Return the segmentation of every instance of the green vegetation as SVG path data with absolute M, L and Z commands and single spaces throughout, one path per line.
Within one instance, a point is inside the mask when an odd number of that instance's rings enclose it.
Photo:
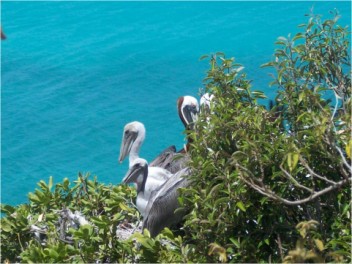
M 142 233 L 136 232 L 126 239 L 118 238 L 117 233 L 129 225 L 137 226 L 141 218 L 133 205 L 136 193 L 133 188 L 126 186 L 105 186 L 80 174 L 73 186 L 68 179 L 54 185 L 51 177 L 47 185 L 43 180 L 38 184 L 40 188 L 29 194 L 30 203 L 13 207 L 2 204 L 2 212 L 7 215 L 1 219 L 1 261 L 44 262 L 245 262 L 351 262 L 351 118 L 350 42 L 348 29 L 337 25 L 338 14 L 333 13 L 332 19 L 323 21 L 317 16 L 311 15 L 307 24 L 299 25 L 304 31 L 292 37 L 278 39 L 274 60 L 264 65 L 276 71 L 272 85 L 277 91 L 277 95 L 269 110 L 259 104 L 258 99 L 265 98 L 264 92 L 251 90 L 251 85 L 241 65 L 219 53 L 210 57 L 210 68 L 204 81 L 205 91 L 214 95 L 210 110 L 201 113 L 194 132 L 190 132 L 193 139 L 190 165 L 192 169 L 192 188 L 181 190 L 180 203 L 188 212 L 181 228 L 166 229 L 155 238 L 151 238 L 147 230 Z M 71 215 L 76 211 L 80 212 L 88 222 L 79 220 L 79 214 Z

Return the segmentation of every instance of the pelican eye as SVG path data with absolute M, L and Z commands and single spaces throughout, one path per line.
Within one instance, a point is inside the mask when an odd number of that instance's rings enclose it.
M 193 111 L 197 111 L 197 106 L 193 104 L 191 105 L 190 106 L 190 110 Z

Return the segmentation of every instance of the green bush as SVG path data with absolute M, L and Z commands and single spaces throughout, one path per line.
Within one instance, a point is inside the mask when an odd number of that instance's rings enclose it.
M 322 21 L 319 16 L 311 15 L 307 24 L 299 25 L 304 31 L 292 37 L 278 39 L 273 61 L 263 65 L 276 71 L 272 85 L 277 92 L 277 96 L 269 109 L 257 102 L 265 97 L 264 92 L 251 90 L 251 83 L 243 72 L 243 67 L 221 53 L 209 56 L 210 68 L 204 81 L 205 91 L 214 95 L 210 110 L 201 113 L 194 132 L 190 132 L 193 138 L 190 166 L 192 171 L 190 188 L 181 190 L 180 204 L 188 210 L 181 228 L 166 229 L 155 238 L 151 238 L 148 231 L 132 232 L 123 239 L 117 233 L 127 230 L 137 230 L 141 219 L 133 204 L 137 192 L 133 188 L 121 185 L 107 186 L 80 174 L 73 184 L 67 179 L 54 185 L 52 177 L 47 184 L 40 180 L 38 189 L 28 195 L 29 203 L 16 206 L 2 205 L 1 209 L 5 215 L 1 220 L 1 261 L 44 262 L 228 262 L 351 262 L 351 192 L 351 109 L 350 46 L 348 29 L 337 25 L 338 14 L 333 12 L 332 19 Z
M 192 209 L 185 222 L 185 239 L 190 241 L 198 253 L 193 260 L 203 262 L 215 262 L 219 260 L 238 262 L 282 262 L 288 249 L 292 247 L 292 242 L 300 238 L 294 227 L 301 221 L 316 220 L 319 224 L 318 236 L 327 241 L 326 250 L 334 251 L 338 260 L 350 261 L 350 230 L 351 138 L 351 87 L 348 30 L 337 25 L 338 15 L 334 14 L 333 19 L 322 22 L 318 16 L 310 16 L 308 24 L 300 25 L 306 30 L 291 37 L 278 39 L 274 60 L 262 66 L 276 69 L 275 80 L 271 83 L 278 90 L 273 107 L 269 110 L 258 104 L 257 99 L 265 97 L 261 91 L 251 91 L 250 82 L 242 72 L 242 68 L 233 58 L 227 59 L 222 53 L 210 58 L 211 67 L 205 80 L 206 91 L 214 95 L 210 113 L 203 112 L 193 134 L 194 140 L 191 165 L 193 169 L 193 188 L 185 193 L 184 205 Z M 215 244 L 222 249 L 216 252 L 226 252 L 226 258 L 220 254 L 203 254 Z M 333 109 L 326 98 L 333 95 L 337 103 Z M 325 260 L 334 260 L 326 256 Z
M 80 174 L 73 187 L 67 178 L 62 182 L 53 186 L 52 176 L 47 185 L 43 180 L 38 183 L 40 188 L 29 194 L 30 204 L 22 205 L 15 208 L 7 205 L 1 207 L 2 212 L 7 214 L 1 220 L 2 239 L 1 250 L 1 261 L 8 259 L 12 261 L 18 261 L 18 256 L 24 262 L 66 262 L 70 261 L 81 262 L 94 262 L 98 259 L 103 262 L 112 259 L 124 261 L 124 247 L 116 238 L 116 229 L 122 220 L 135 221 L 138 217 L 138 213 L 131 205 L 132 200 L 135 196 L 135 190 L 126 186 L 105 186 L 98 183 L 96 179 L 88 181 L 88 176 Z M 92 224 L 82 225 L 75 229 L 70 227 L 63 218 L 62 209 L 79 210 Z M 38 238 L 32 229 L 33 225 L 45 231 L 42 239 Z M 120 247 L 120 252 L 115 250 Z

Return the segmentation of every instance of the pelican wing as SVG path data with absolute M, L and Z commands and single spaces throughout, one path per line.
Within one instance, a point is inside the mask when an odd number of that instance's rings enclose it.
M 171 146 L 166 149 L 150 163 L 150 167 L 159 167 L 167 170 L 173 174 L 174 174 L 185 168 L 189 159 L 189 156 L 183 151 L 184 149 L 178 152 L 176 152 L 176 150 L 175 146 Z
M 169 166 L 164 169 L 166 169 L 172 173 L 174 174 L 180 171 L 186 167 L 190 158 L 188 154 L 187 153 L 183 153 L 179 152 L 178 153 L 174 153 L 176 154 L 172 157 L 172 159 L 168 165 Z
M 179 193 L 177 189 L 187 187 L 189 183 L 188 179 L 185 177 L 189 171 L 187 167 L 178 173 L 172 177 L 163 185 L 159 189 L 154 192 L 149 200 L 145 213 L 146 217 L 143 222 L 143 229 L 146 228 L 148 229 L 152 237 L 156 236 L 163 228 L 168 227 L 182 220 L 184 214 L 182 212 L 174 213 L 179 206 L 178 201 Z
M 173 157 L 176 152 L 176 147 L 173 145 L 164 150 L 151 162 L 150 162 L 149 166 L 154 167 L 160 167 L 166 169 L 168 169 L 165 167 L 168 167 L 171 162 Z
M 146 209 L 147 215 L 153 206 L 154 201 L 158 198 L 160 198 L 166 195 L 172 190 L 174 189 L 174 187 L 179 185 L 184 179 L 181 174 L 181 172 L 176 174 L 168 180 L 163 183 L 160 187 L 152 192 L 148 202 L 148 205 Z

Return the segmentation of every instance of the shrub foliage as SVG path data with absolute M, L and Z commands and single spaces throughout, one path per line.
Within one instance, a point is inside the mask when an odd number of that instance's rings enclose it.
M 38 184 L 40 188 L 29 194 L 29 203 L 13 207 L 2 204 L 2 212 L 6 214 L 1 220 L 1 261 L 42 262 L 260 262 L 350 262 L 351 214 L 351 109 L 350 46 L 348 29 L 338 25 L 338 13 L 332 12 L 332 18 L 324 21 L 318 16 L 309 14 L 308 23 L 299 26 L 303 31 L 293 36 L 277 38 L 274 60 L 261 66 L 274 69 L 272 86 L 278 93 L 268 109 L 257 101 L 266 98 L 262 91 L 252 89 L 242 66 L 221 53 L 202 57 L 210 61 L 210 68 L 204 81 L 205 91 L 214 95 L 209 111 L 202 110 L 194 132 L 190 132 L 193 139 L 190 164 L 192 187 L 181 190 L 179 203 L 190 212 L 185 216 L 182 228 L 166 229 L 155 238 L 151 238 L 147 230 L 136 232 L 127 239 L 119 239 L 116 234 L 124 225 L 137 224 L 141 219 L 133 204 L 136 194 L 133 188 L 126 186 L 105 186 L 80 174 L 74 185 L 67 179 L 54 186 L 52 178 L 46 184 L 43 180 Z M 77 210 L 88 222 L 70 222 L 64 215 Z
M 299 236 L 295 229 L 295 225 L 302 221 L 317 220 L 319 230 L 314 236 L 327 242 L 321 255 L 323 259 L 331 260 L 328 250 L 337 251 L 349 259 L 350 215 L 350 194 L 351 172 L 350 158 L 351 138 L 351 82 L 349 73 L 344 73 L 350 68 L 349 44 L 346 38 L 348 34 L 347 29 L 336 25 L 338 17 L 336 13 L 334 19 L 322 22 L 318 16 L 310 16 L 308 24 L 301 25 L 306 31 L 287 38 L 280 37 L 276 43 L 275 60 L 262 66 L 276 69 L 275 79 L 272 83 L 278 91 L 275 102 L 269 110 L 257 103 L 257 99 L 265 97 L 261 91 L 251 91 L 246 75 L 239 72 L 243 68 L 235 62 L 233 58 L 227 59 L 220 53 L 220 58 L 210 57 L 211 68 L 206 79 L 206 91 L 215 95 L 209 116 L 206 112 L 201 117 L 194 135 L 194 146 L 191 165 L 194 169 L 193 182 L 197 188 L 190 190 L 186 205 L 194 207 L 185 224 L 188 229 L 189 239 L 196 241 L 196 252 L 200 252 L 199 259 L 208 262 L 217 261 L 216 256 L 203 254 L 212 241 L 226 253 L 229 259 L 238 262 L 283 261 L 286 251 Z M 336 100 L 333 108 L 329 103 L 329 96 Z

